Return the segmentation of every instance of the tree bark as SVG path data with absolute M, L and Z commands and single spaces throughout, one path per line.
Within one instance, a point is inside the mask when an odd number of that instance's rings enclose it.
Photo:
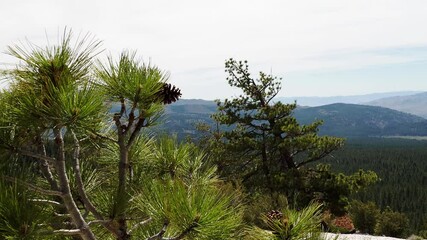
M 87 195 L 84 185 L 81 174 L 80 165 L 80 144 L 78 139 L 76 135 L 73 130 L 70 130 L 73 137 L 74 142 L 74 146 L 73 165 L 75 177 L 77 185 L 77 189 L 80 196 L 84 204 L 84 207 L 93 214 L 96 219 L 109 231 L 117 237 L 118 235 L 116 229 L 111 226 L 111 221 L 105 221 L 104 217 L 102 215 L 96 208 L 90 200 L 88 196 Z
M 49 164 L 47 160 L 43 158 L 44 159 L 39 159 L 41 160 L 41 164 L 40 166 L 42 173 L 49 183 L 51 187 L 52 190 L 57 191 L 58 191 L 59 187 L 57 182 L 54 178 L 52 172 L 51 172 Z M 37 142 L 39 149 L 40 153 L 41 151 L 42 156 L 47 157 L 46 149 L 44 144 L 43 143 L 42 138 L 41 136 L 37 136 Z
M 128 148 L 126 143 L 125 136 L 126 130 L 122 126 L 119 118 L 115 118 L 116 123 L 118 135 L 118 141 L 120 156 L 118 167 L 119 171 L 118 176 L 118 182 L 117 195 L 116 197 L 117 201 L 120 201 L 119 204 L 127 204 L 121 201 L 127 201 L 126 195 L 127 193 L 127 188 L 126 184 L 127 180 L 127 170 L 129 165 L 128 152 Z M 120 210 L 117 217 L 118 226 L 118 230 L 117 240 L 123 240 L 130 239 L 130 235 L 128 234 L 127 227 L 127 223 L 126 214 Z M 127 126 L 128 128 L 131 126 Z
M 64 142 L 60 127 L 54 128 L 55 142 L 57 153 L 56 168 L 58 176 L 60 190 L 62 193 L 61 197 L 67 210 L 71 217 L 72 221 L 80 232 L 79 235 L 85 240 L 95 240 L 96 238 L 81 214 L 72 196 L 68 178 L 66 170 L 65 157 L 65 153 Z

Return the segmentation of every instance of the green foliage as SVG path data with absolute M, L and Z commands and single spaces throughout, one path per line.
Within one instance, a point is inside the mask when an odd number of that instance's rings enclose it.
M 248 231 L 246 239 L 272 240 L 287 239 L 291 240 L 306 239 L 321 239 L 320 233 L 321 231 L 321 206 L 317 204 L 311 204 L 299 211 L 286 208 L 281 212 L 274 212 L 274 215 L 271 214 L 263 215 L 262 218 L 266 225 L 266 229 L 262 229 L 258 227 L 254 227 L 249 230 Z
M 139 210 L 150 217 L 150 223 L 141 228 L 140 234 L 144 237 L 153 235 L 163 226 L 167 226 L 167 230 L 164 234 L 169 237 L 184 236 L 189 239 L 230 239 L 237 238 L 237 231 L 241 224 L 242 212 L 239 197 L 231 188 L 225 186 L 217 179 L 214 167 L 210 167 L 205 154 L 196 149 L 194 145 L 183 143 L 179 144 L 172 138 L 163 137 L 157 143 L 152 145 L 151 155 L 144 157 L 149 160 L 143 162 L 142 166 L 147 174 L 140 190 L 136 190 L 138 194 L 133 200 Z
M 248 225 L 264 226 L 265 224 L 261 216 L 266 213 L 274 209 L 287 209 L 289 206 L 287 198 L 284 194 L 279 194 L 273 196 L 266 194 L 255 193 L 250 195 L 246 193 L 245 198 L 246 206 L 244 210 L 244 220 Z
M 121 111 L 126 109 L 120 109 L 120 117 L 125 117 L 129 119 L 144 119 L 147 121 L 146 126 L 153 124 L 161 115 L 163 107 L 161 96 L 159 94 L 168 78 L 168 75 L 155 66 L 148 65 L 137 60 L 135 53 L 123 52 L 120 57 L 119 61 L 115 62 L 110 56 L 108 59 L 108 64 L 103 64 L 99 63 L 96 72 L 100 80 L 100 86 L 104 89 L 105 93 L 112 101 L 119 102 L 128 106 L 131 110 L 127 114 L 123 114 Z
M 406 236 L 409 225 L 409 221 L 405 214 L 393 211 L 388 206 L 381 214 L 378 219 L 377 224 L 375 227 L 375 234 L 380 235 L 384 235 L 388 236 L 401 238 Z
M 343 144 L 343 139 L 317 135 L 318 127 L 322 122 L 318 121 L 308 125 L 300 125 L 292 115 L 292 111 L 296 108 L 296 104 L 283 104 L 279 102 L 273 102 L 273 98 L 277 95 L 281 88 L 280 79 L 271 75 L 260 72 L 259 78 L 252 78 L 246 62 L 240 62 L 230 59 L 225 65 L 228 75 L 227 79 L 230 86 L 239 88 L 243 92 L 239 97 L 217 102 L 218 112 L 211 117 L 221 125 L 233 126 L 232 128 L 219 134 L 213 134 L 213 140 L 208 142 L 208 149 L 219 154 L 216 162 L 223 173 L 231 174 L 230 178 L 243 178 L 243 184 L 252 192 L 260 190 L 272 194 L 285 191 L 290 187 L 285 180 L 289 172 L 321 159 Z M 231 154 L 222 154 L 215 149 L 223 149 Z M 232 158 L 220 160 L 223 156 Z M 289 195 L 292 199 L 295 196 Z
M 156 102 L 155 95 L 161 88 L 163 86 L 163 82 L 167 81 L 168 77 L 164 72 L 157 67 L 142 63 L 136 59 L 136 53 L 123 52 L 120 57 L 119 61 L 115 62 L 112 57 L 108 57 L 108 64 L 104 65 L 100 63 L 97 70 L 98 75 L 102 79 L 107 95 L 112 97 L 114 100 L 118 101 L 122 98 L 130 100 L 134 103 L 149 104 Z
M 230 131 L 225 132 L 224 136 L 230 143 L 231 148 L 252 150 L 253 155 L 259 154 L 264 147 L 267 152 L 269 158 L 278 158 L 270 161 L 274 161 L 281 167 L 295 168 L 320 159 L 321 158 L 342 145 L 343 140 L 338 138 L 325 137 L 321 137 L 316 134 L 318 127 L 322 122 L 317 121 L 309 125 L 300 125 L 292 115 L 292 111 L 296 108 L 296 104 L 283 104 L 280 102 L 273 103 L 273 98 L 277 95 L 281 88 L 280 79 L 271 75 L 260 72 L 260 77 L 256 79 L 250 77 L 248 66 L 246 62 L 239 62 L 231 59 L 226 62 L 226 72 L 230 75 L 227 79 L 231 87 L 237 87 L 244 92 L 237 98 L 229 100 L 225 98 L 224 102 L 217 101 L 218 107 L 218 113 L 214 114 L 213 118 L 221 124 L 230 125 L 236 124 L 236 128 Z M 298 161 L 295 156 L 302 153 L 306 153 L 307 157 Z M 275 152 L 280 155 L 286 155 L 281 157 L 273 154 Z
M 61 44 L 43 48 L 31 45 L 29 50 L 24 46 L 14 46 L 8 48 L 8 53 L 22 61 L 17 67 L 7 72 L 7 76 L 12 80 L 10 89 L 15 101 L 10 101 L 14 117 L 13 122 L 31 129 L 42 131 L 58 126 L 67 126 L 75 128 L 90 128 L 99 129 L 100 115 L 104 110 L 103 106 L 104 98 L 95 88 L 91 81 L 90 70 L 93 58 L 97 55 L 100 42 L 92 40 L 87 36 L 76 43 L 71 42 L 71 31 L 65 31 Z
M 11 183 L 7 183 L 3 181 L 0 181 L 0 239 L 33 239 L 52 234 L 52 230 L 41 226 L 46 224 L 47 221 L 51 220 L 45 209 L 47 207 L 46 203 L 41 203 L 42 199 L 38 199 L 39 204 L 36 203 L 36 196 L 23 187 L 19 186 L 17 182 Z
M 239 88 L 243 93 L 232 100 L 217 101 L 218 112 L 211 117 L 218 123 L 217 129 L 213 130 L 206 125 L 198 126 L 211 137 L 202 138 L 201 145 L 214 155 L 214 161 L 220 170 L 222 175 L 234 182 L 240 182 L 245 186 L 248 193 L 252 209 L 246 211 L 245 218 L 248 222 L 259 224 L 256 215 L 250 217 L 251 213 L 256 214 L 264 207 L 253 203 L 251 199 L 261 199 L 267 206 L 271 205 L 277 209 L 283 202 L 297 208 L 302 208 L 308 205 L 311 201 L 315 200 L 324 204 L 324 209 L 330 210 L 335 216 L 345 214 L 350 195 L 371 184 L 377 180 L 376 173 L 361 171 L 349 176 L 333 173 L 328 166 L 320 165 L 316 168 L 312 169 L 312 165 L 343 145 L 344 140 L 339 138 L 318 135 L 318 129 L 323 121 L 315 121 L 306 125 L 299 124 L 293 114 L 297 104 L 284 104 L 272 101 L 280 90 L 280 79 L 268 74 L 260 73 L 259 78 L 252 78 L 246 62 L 238 62 L 231 59 L 226 62 L 226 71 L 229 75 L 227 79 L 230 86 Z M 269 202 L 264 198 L 272 198 Z M 283 196 L 287 201 L 282 201 Z
M 413 235 L 412 235 L 410 236 L 406 239 L 411 240 L 423 240 L 426 239 L 421 236 Z
M 427 220 L 421 228 L 422 230 L 419 231 L 418 235 L 425 239 L 427 239 Z
M 316 170 L 308 170 L 307 174 L 308 182 L 306 185 L 306 192 L 313 194 L 309 199 L 315 199 L 323 202 L 326 209 L 330 210 L 332 214 L 340 216 L 347 212 L 347 208 L 350 196 L 362 189 L 375 183 L 378 179 L 377 175 L 373 172 L 360 170 L 352 175 L 346 175 L 342 173 L 333 173 L 330 169 L 330 165 L 318 165 Z
M 423 238 L 423 239 L 427 239 L 427 230 L 422 230 L 419 232 L 419 236 Z
M 375 233 L 375 227 L 381 212 L 374 202 L 370 202 L 364 203 L 360 201 L 353 201 L 350 206 L 349 211 L 350 215 L 356 229 L 363 233 L 371 234 L 371 235 Z
M 146 135 L 143 129 L 153 125 L 162 113 L 163 105 L 176 101 L 181 95 L 180 89 L 166 83 L 168 75 L 157 67 L 137 61 L 134 53 L 124 52 L 117 63 L 110 57 L 107 64 L 100 63 L 95 67 L 93 61 L 98 53 L 99 42 L 86 37 L 74 44 L 71 40 L 71 32 L 64 31 L 63 39 L 56 45 L 44 48 L 32 45 L 28 48 L 17 46 L 9 48 L 9 53 L 21 61 L 15 68 L 4 72 L 11 85 L 1 96 L 0 138 L 1 154 L 0 170 L 7 175 L 4 179 L 14 181 L 19 175 L 19 170 L 30 173 L 19 187 L 29 188 L 32 193 L 0 186 L 0 229 L 2 236 L 9 238 L 37 238 L 39 233 L 53 233 L 63 237 L 70 236 L 85 239 L 108 239 L 112 237 L 124 240 L 134 236 L 155 239 L 171 236 L 177 239 L 224 239 L 237 238 L 242 212 L 239 196 L 217 178 L 216 168 L 210 164 L 207 156 L 191 144 L 178 144 L 174 138 L 155 141 Z M 106 109 L 111 102 L 119 105 L 119 110 L 110 115 Z M 42 208 L 32 202 L 33 197 L 47 206 Z M 46 219 L 40 220 L 46 213 L 50 214 Z
M 334 157 L 326 161 L 331 164 L 332 171 L 349 174 L 360 169 L 369 169 L 375 171 L 381 180 L 371 186 L 364 191 L 360 191 L 351 197 L 360 200 L 363 202 L 374 201 L 379 208 L 383 209 L 388 206 L 397 211 L 406 214 L 410 221 L 409 228 L 409 232 L 415 233 L 426 228 L 422 225 L 427 221 L 427 205 L 424 203 L 427 198 L 427 171 L 427 142 L 423 141 L 396 139 L 372 138 L 365 138 L 361 139 L 350 139 L 344 148 L 334 153 Z
M 241 210 L 239 205 L 233 204 L 236 200 L 231 194 L 231 192 L 225 192 L 221 189 L 209 187 L 188 188 L 184 183 L 177 181 L 164 180 L 160 181 L 154 181 L 145 187 L 139 196 L 135 200 L 138 207 L 152 217 L 152 222 L 144 230 L 149 231 L 147 236 L 152 235 L 151 228 L 157 231 L 165 224 L 168 228 L 164 236 L 172 237 L 181 235 L 186 235 L 188 239 L 232 239 L 236 232 L 236 229 L 240 226 Z

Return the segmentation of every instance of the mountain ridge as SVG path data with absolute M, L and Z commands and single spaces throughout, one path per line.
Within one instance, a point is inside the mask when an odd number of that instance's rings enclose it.
M 427 135 L 427 120 L 418 116 L 386 108 L 366 105 L 354 104 L 335 103 L 335 104 L 306 108 L 297 108 L 294 112 L 294 116 L 303 124 L 308 124 L 318 119 L 323 121 L 323 125 L 318 128 L 321 135 L 332 135 L 346 137 L 367 137 L 390 136 L 423 136 Z
M 358 95 L 338 96 L 318 97 L 320 96 L 306 96 L 284 97 L 277 97 L 276 100 L 285 103 L 292 103 L 296 101 L 298 105 L 316 107 L 314 106 L 319 106 L 331 104 L 336 103 L 361 104 L 379 99 L 390 97 L 403 96 L 407 96 L 417 94 L 422 92 L 420 91 L 400 91 L 396 92 L 392 92 L 374 93 Z
M 427 119 L 427 92 L 418 93 L 418 94 L 403 96 L 398 96 L 383 98 L 363 103 L 367 105 L 384 107 L 404 112 L 409 113 L 420 116 Z
M 337 103 L 315 107 L 298 107 L 293 113 L 294 115 L 301 124 L 308 124 L 316 120 L 323 120 L 324 124 L 319 129 L 320 135 L 330 135 L 344 137 L 365 137 L 398 136 L 427 136 L 427 120 L 418 116 L 386 108 L 382 107 L 354 104 Z M 165 123 L 163 129 L 168 132 L 175 132 L 183 138 L 184 132 L 190 135 L 197 135 L 194 124 L 204 122 L 214 126 L 214 122 L 210 117 L 216 110 L 216 104 L 212 101 L 196 101 L 194 105 L 190 99 L 180 104 L 174 104 L 167 106 L 165 113 Z

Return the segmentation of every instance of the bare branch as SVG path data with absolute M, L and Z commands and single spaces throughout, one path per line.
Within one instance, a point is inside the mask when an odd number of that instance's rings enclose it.
M 130 231 L 129 229 L 129 234 L 133 233 L 131 232 L 133 231 L 139 227 L 140 226 L 142 226 L 152 221 L 152 218 L 151 217 L 147 219 L 138 223 L 131 227 Z
M 127 145 L 128 149 L 132 145 L 140 131 L 144 126 L 145 118 L 139 118 L 137 123 L 136 124 L 135 128 L 132 133 L 128 141 Z
M 68 218 L 72 215 L 68 214 L 57 213 L 55 211 L 54 215 L 58 217 L 66 217 Z
M 61 229 L 59 230 L 54 230 L 53 233 L 58 234 L 64 235 L 65 236 L 70 236 L 79 235 L 83 232 L 81 230 L 77 229 Z
M 297 164 L 296 167 L 296 168 L 300 168 L 300 167 L 310 163 L 313 162 L 317 161 L 325 157 L 330 154 L 333 150 L 329 151 L 328 151 L 321 153 L 323 154 L 317 155 L 319 156 L 312 157 L 304 161 Z
M 182 233 L 175 237 L 169 238 L 163 238 L 163 240 L 180 240 L 182 239 L 187 235 L 198 225 L 197 221 L 195 221 L 191 224 L 185 229 L 184 229 Z
M 25 186 L 29 189 L 40 193 L 52 196 L 60 196 L 60 198 L 63 194 L 62 192 L 50 190 L 44 189 L 40 187 L 21 180 L 13 177 L 5 176 L 1 176 L 0 178 L 1 178 L 10 182 L 16 182 Z
M 108 223 L 112 222 L 110 220 L 106 221 L 90 200 L 86 193 L 83 182 L 80 169 L 80 163 L 79 159 L 80 151 L 80 146 L 79 141 L 76 135 L 73 130 L 70 130 L 73 137 L 74 142 L 73 167 L 77 184 L 77 189 L 85 208 L 95 216 L 97 223 L 100 223 L 107 229 L 112 233 L 117 236 L 117 231 Z M 95 223 L 94 221 L 91 222 Z
M 88 228 L 87 224 L 76 204 L 71 192 L 70 183 L 67 175 L 67 171 L 65 161 L 65 151 L 64 140 L 61 132 L 62 128 L 61 126 L 57 126 L 53 128 L 53 132 L 55 137 L 55 146 L 58 150 L 57 155 L 56 170 L 57 170 L 60 187 L 61 191 L 63 192 L 62 199 L 73 222 L 78 229 L 80 229 L 82 237 L 85 239 L 96 239 L 93 233 L 90 228 Z
M 94 132 L 90 133 L 102 139 L 108 140 L 112 142 L 117 143 L 117 140 L 111 137 L 107 136 Z M 83 142 L 81 141 L 86 140 L 86 138 L 84 139 L 79 140 L 79 142 Z
M 56 159 L 51 157 L 46 156 L 41 154 L 39 154 L 29 151 L 21 149 L 14 149 L 17 153 L 22 155 L 34 158 L 38 160 L 41 160 L 46 161 L 50 163 L 55 163 Z
M 126 106 L 124 97 L 120 97 L 121 109 L 120 108 L 119 118 L 123 117 L 126 112 Z
M 134 102 L 134 103 L 130 112 L 128 120 L 128 126 L 126 130 L 125 129 L 125 134 L 130 130 L 134 122 L 135 118 L 135 111 L 137 106 L 137 102 Z
M 98 224 L 102 224 L 102 225 L 111 223 L 113 221 L 111 220 L 94 220 L 89 222 L 88 221 L 88 225 Z
M 57 206 L 62 206 L 62 204 L 56 201 L 44 199 L 31 199 L 29 200 L 33 202 L 44 203 L 51 204 Z
M 156 234 L 146 239 L 149 240 L 162 240 L 163 238 L 163 236 L 166 231 L 169 224 L 169 221 L 167 220 L 166 219 L 162 228 L 159 233 Z
M 99 220 L 103 220 L 102 216 L 97 210 L 88 197 L 85 189 L 81 174 L 80 166 L 80 162 L 79 158 L 80 154 L 80 146 L 79 141 L 74 131 L 71 129 L 70 131 L 74 141 L 73 167 L 77 184 L 77 189 L 82 201 L 83 201 L 85 208 L 86 208 Z
M 41 169 L 44 176 L 49 183 L 51 187 L 52 190 L 59 191 L 58 183 L 57 182 L 54 177 L 50 168 L 49 162 L 43 159 L 41 161 Z M 45 146 L 43 143 L 42 138 L 39 134 L 37 137 L 37 143 L 39 146 L 42 155 L 47 157 L 47 154 Z

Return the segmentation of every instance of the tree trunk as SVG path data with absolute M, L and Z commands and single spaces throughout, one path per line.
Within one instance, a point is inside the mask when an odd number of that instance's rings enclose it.
M 128 152 L 128 148 L 125 141 L 124 135 L 119 133 L 119 147 L 120 151 L 119 172 L 119 180 L 117 192 L 117 200 L 121 202 L 118 204 L 128 204 L 124 201 L 128 200 L 126 196 L 128 194 L 126 185 L 127 183 L 127 170 L 129 165 Z M 127 231 L 127 224 L 126 215 L 124 210 L 120 209 L 117 220 L 119 225 L 118 230 L 118 235 L 117 240 L 126 240 L 131 238 Z
M 55 139 L 55 143 L 57 151 L 57 155 L 56 170 L 58 175 L 60 191 L 63 193 L 61 197 L 67 210 L 70 215 L 73 222 L 78 230 L 80 230 L 80 236 L 85 240 L 92 240 L 96 239 L 96 238 L 81 214 L 72 196 L 70 187 L 69 182 L 66 171 L 65 156 L 64 142 L 61 131 L 61 128 L 57 127 L 58 128 L 54 128 Z

